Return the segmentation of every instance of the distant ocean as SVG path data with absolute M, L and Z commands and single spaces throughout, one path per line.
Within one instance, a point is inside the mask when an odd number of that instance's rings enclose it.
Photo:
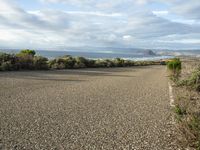
M 38 54 L 42 56 L 44 56 L 50 59 L 61 56 L 67 55 L 76 56 L 80 56 L 91 59 L 105 59 L 122 58 L 128 60 L 158 60 L 171 57 L 172 56 L 164 56 L 158 55 L 160 56 L 154 55 L 143 54 L 131 53 L 115 53 L 93 52 L 81 52 L 63 51 L 37 51 Z
M 84 57 L 90 59 L 106 59 L 121 58 L 129 60 L 158 60 L 167 58 L 171 58 L 173 56 L 165 55 L 152 55 L 141 53 L 134 52 L 130 53 L 124 52 L 125 53 L 115 52 L 117 53 L 111 52 L 91 52 L 69 51 L 52 51 L 38 50 L 40 51 L 36 51 L 37 55 L 43 56 L 48 58 L 51 59 L 62 56 L 67 55 L 76 56 L 74 57 L 79 56 Z M 15 53 L 19 52 L 19 50 L 0 50 L 0 52 Z
M 123 51 L 111 52 L 107 51 L 103 52 L 94 52 L 68 51 L 58 51 L 54 50 L 49 51 L 43 50 L 39 50 L 35 52 L 38 54 L 36 55 L 40 55 L 48 58 L 51 59 L 62 56 L 67 55 L 75 56 L 80 56 L 91 59 L 105 59 L 122 58 L 128 60 L 157 60 L 175 57 L 176 56 L 183 56 L 181 55 L 188 56 L 200 56 L 200 50 L 182 51 L 172 51 L 168 50 L 164 51 L 157 51 L 145 50 L 126 52 L 128 51 L 122 52 Z M 15 53 L 19 52 L 19 50 L 15 50 L 17 49 L 13 50 L 0 50 L 0 52 Z

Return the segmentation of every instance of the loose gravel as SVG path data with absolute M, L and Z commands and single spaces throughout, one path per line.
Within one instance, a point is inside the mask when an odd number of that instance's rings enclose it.
M 0 149 L 27 150 L 32 149 L 79 150 L 110 150 L 114 149 L 125 150 L 173 150 L 178 149 L 174 135 L 174 129 L 171 123 L 171 110 L 169 102 L 168 80 L 166 76 L 166 68 L 162 66 L 150 66 L 146 67 L 123 68 L 105 69 L 91 69 L 73 70 L 51 71 L 4 72 L 0 72 Z

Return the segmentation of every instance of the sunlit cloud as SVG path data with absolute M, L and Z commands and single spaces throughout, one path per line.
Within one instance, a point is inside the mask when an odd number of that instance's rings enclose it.
M 170 1 L 158 0 L 138 0 L 134 1 L 130 0 L 118 0 L 114 1 L 108 0 L 41 0 L 34 1 L 30 0 L 28 4 L 25 0 L 18 1 L 14 0 L 0 0 L 0 32 L 2 36 L 0 38 L 0 47 L 12 47 L 16 48 L 20 47 L 49 48 L 59 49 L 61 47 L 97 46 L 102 47 L 129 47 L 150 48 L 161 47 L 165 48 L 174 46 L 182 48 L 187 47 L 192 47 L 199 43 L 198 39 L 200 35 L 200 12 L 199 5 L 196 0 L 190 2 L 183 0 L 180 4 L 179 0 Z M 174 40 L 171 35 L 176 35 Z

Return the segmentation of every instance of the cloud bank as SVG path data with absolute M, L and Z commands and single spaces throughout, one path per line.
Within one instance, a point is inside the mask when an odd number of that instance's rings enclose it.
M 1 35 L 0 40 L 0 47 L 3 48 L 30 48 L 49 49 L 51 48 L 56 49 L 68 47 L 79 47 L 83 46 L 100 47 L 129 47 L 152 48 L 171 48 L 175 49 L 200 48 L 199 43 L 200 45 L 200 3 L 196 0 L 187 1 L 185 0 L 171 0 L 167 1 L 161 0 L 138 0 L 134 1 L 130 0 L 65 0 L 39 0 L 35 1 L 31 0 L 28 3 L 24 0 L 19 1 L 15 0 L 0 0 L 0 31 Z

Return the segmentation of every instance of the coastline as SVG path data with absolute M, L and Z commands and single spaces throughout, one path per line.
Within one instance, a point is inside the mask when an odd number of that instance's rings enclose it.
M 36 52 L 37 51 L 33 50 L 26 49 L 14 54 L 4 53 L 0 53 L 0 71 L 4 71 L 23 70 L 39 70 L 60 69 L 69 69 L 90 68 L 102 68 L 123 67 L 141 66 L 152 65 L 165 65 L 167 60 L 168 59 L 150 60 L 139 60 L 131 59 L 133 60 L 119 58 L 105 59 L 89 59 L 86 57 L 76 57 L 69 55 L 65 55 L 53 59 L 49 59 L 43 56 L 39 56 Z

